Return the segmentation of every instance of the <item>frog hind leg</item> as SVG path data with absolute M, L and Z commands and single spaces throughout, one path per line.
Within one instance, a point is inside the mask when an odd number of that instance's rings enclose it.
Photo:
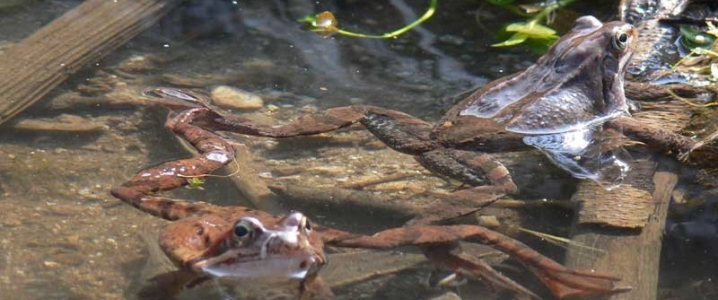
M 360 121 L 369 131 L 389 147 L 400 152 L 413 155 L 418 155 L 438 148 L 439 144 L 432 140 L 429 135 L 433 127 L 433 125 L 410 115 L 401 112 L 375 107 L 370 107 L 365 112 L 364 116 Z
M 450 194 L 455 197 L 460 197 L 464 196 L 471 198 L 481 194 L 511 194 L 515 193 L 519 190 L 513 181 L 509 172 L 500 162 L 489 154 L 462 150 L 441 148 L 432 151 L 426 152 L 416 156 L 417 161 L 426 168 L 432 171 L 474 186 L 473 188 L 458 191 Z
M 430 141 L 429 134 L 433 126 L 428 123 L 407 114 L 375 106 L 353 105 L 342 107 L 335 107 L 315 114 L 307 115 L 285 125 L 275 126 L 260 124 L 239 116 L 225 115 L 206 122 L 201 126 L 212 129 L 256 136 L 282 138 L 311 135 L 333 131 L 347 127 L 360 122 L 371 132 L 390 147 L 403 153 L 416 154 L 436 148 L 436 143 Z
M 477 279 L 485 283 L 492 289 L 502 289 L 509 290 L 527 295 L 532 299 L 543 299 L 520 284 L 499 272 L 487 263 L 478 257 L 474 256 L 462 251 L 459 244 L 450 244 L 448 245 L 433 245 L 421 247 L 423 252 L 428 259 L 445 268 L 455 271 L 454 275 L 458 275 L 463 278 L 472 278 Z

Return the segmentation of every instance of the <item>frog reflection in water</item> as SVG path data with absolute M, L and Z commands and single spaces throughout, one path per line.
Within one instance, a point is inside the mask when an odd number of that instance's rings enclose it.
M 336 130 L 359 122 L 386 144 L 395 150 L 413 155 L 425 168 L 456 179 L 475 187 L 451 193 L 451 197 L 457 199 L 472 199 L 481 194 L 517 193 L 517 188 L 506 168 L 487 153 L 522 149 L 532 145 L 545 148 L 575 147 L 566 141 L 578 137 L 580 144 L 588 142 L 592 133 L 604 122 L 616 116 L 629 114 L 623 88 L 623 74 L 635 47 L 637 32 L 631 25 L 619 22 L 602 23 L 592 16 L 585 16 L 577 19 L 571 31 L 565 35 L 534 65 L 523 72 L 494 81 L 479 89 L 453 107 L 436 126 L 400 112 L 373 106 L 356 105 L 332 108 L 318 114 L 305 116 L 285 126 L 270 126 L 254 123 L 246 119 L 217 111 L 216 116 L 198 124 L 208 129 L 227 131 L 250 135 L 281 138 L 315 134 Z M 576 151 L 567 151 L 569 160 L 547 150 L 550 158 L 579 178 L 592 178 L 595 174 L 572 162 L 571 158 L 581 155 L 582 146 Z M 620 169 L 615 179 L 620 180 L 625 173 L 625 169 Z
M 190 178 L 206 176 L 234 159 L 235 149 L 219 135 L 193 124 L 195 119 L 215 114 L 211 109 L 185 102 L 191 96 L 167 89 L 177 98 L 165 98 L 163 104 L 182 111 L 167 120 L 166 127 L 196 147 L 200 155 L 193 158 L 167 162 L 141 171 L 125 183 L 112 189 L 112 195 L 143 211 L 173 222 L 161 231 L 159 239 L 160 247 L 181 270 L 157 276 L 155 282 L 167 284 L 159 289 L 193 285 L 209 278 L 250 279 L 260 278 L 281 279 L 295 279 L 301 282 L 299 293 L 302 299 L 329 299 L 333 297 L 331 290 L 323 283 L 318 272 L 327 261 L 323 251 L 324 245 L 367 249 L 393 249 L 404 246 L 416 246 L 436 265 L 455 272 L 459 277 L 478 279 L 497 287 L 509 289 L 541 300 L 537 295 L 496 271 L 474 254 L 462 251 L 459 241 L 473 241 L 483 243 L 506 253 L 523 264 L 543 282 L 557 298 L 580 298 L 611 295 L 631 289 L 615 286 L 619 278 L 595 272 L 570 269 L 544 256 L 518 241 L 480 226 L 470 225 L 439 226 L 435 225 L 412 225 L 382 231 L 370 236 L 355 234 L 327 227 L 312 225 L 302 213 L 294 212 L 282 217 L 240 206 L 222 207 L 202 202 L 189 202 L 160 197 L 155 193 L 177 188 L 188 184 Z

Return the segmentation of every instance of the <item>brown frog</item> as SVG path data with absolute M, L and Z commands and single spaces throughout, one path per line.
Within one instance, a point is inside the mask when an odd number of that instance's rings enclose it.
M 181 286 L 192 286 L 209 278 L 248 279 L 291 279 L 300 281 L 307 286 L 321 286 L 320 292 L 331 294 L 317 280 L 317 271 L 327 263 L 321 235 L 312 233 L 312 224 L 301 212 L 292 212 L 284 216 L 278 216 L 244 207 L 221 207 L 202 202 L 187 202 L 155 196 L 155 192 L 176 188 L 186 184 L 190 177 L 202 175 L 231 161 L 234 154 L 230 145 L 214 134 L 193 126 L 176 123 L 190 120 L 197 111 L 190 109 L 169 120 L 167 125 L 188 139 L 207 155 L 191 159 L 169 162 L 142 171 L 124 185 L 113 188 L 113 195 L 148 213 L 174 222 L 162 229 L 159 236 L 159 246 L 171 261 L 182 269 L 163 275 L 154 280 L 179 280 Z M 163 291 L 162 297 L 168 296 L 176 291 Z
M 486 244 L 511 256 L 523 264 L 543 282 L 557 298 L 601 296 L 624 292 L 631 288 L 616 286 L 620 278 L 595 272 L 570 269 L 544 256 L 518 241 L 480 226 L 468 225 L 441 226 L 433 225 L 412 225 L 382 231 L 370 236 L 356 234 L 322 226 L 312 225 L 302 213 L 294 212 L 282 217 L 240 206 L 222 207 L 203 202 L 189 202 L 160 197 L 156 193 L 187 185 L 190 178 L 206 176 L 235 158 L 234 147 L 218 135 L 192 124 L 195 119 L 214 115 L 212 109 L 191 103 L 192 97 L 177 91 L 165 90 L 166 97 L 162 104 L 183 110 L 168 120 L 167 127 L 197 148 L 200 155 L 192 158 L 167 162 L 141 171 L 126 182 L 112 189 L 112 195 L 143 211 L 173 222 L 161 231 L 159 241 L 162 251 L 187 273 L 200 278 L 181 279 L 190 283 L 209 278 L 233 278 L 238 280 L 261 277 L 270 277 L 276 279 L 298 279 L 301 283 L 301 299 L 332 299 L 331 290 L 324 284 L 317 271 L 327 262 L 323 250 L 324 245 L 369 249 L 393 249 L 404 246 L 418 247 L 432 262 L 463 277 L 484 280 L 493 286 L 510 289 L 537 299 L 542 299 L 516 282 L 496 271 L 478 257 L 461 249 L 459 241 L 474 241 Z M 177 279 L 173 273 L 165 278 Z
M 506 168 L 487 153 L 528 148 L 527 144 L 537 145 L 549 141 L 551 146 L 571 138 L 563 135 L 578 133 L 582 140 L 588 127 L 594 130 L 606 121 L 621 115 L 629 115 L 623 88 L 623 75 L 636 43 L 637 33 L 633 26 L 620 22 L 603 23 L 591 16 L 585 16 L 577 19 L 570 32 L 565 35 L 534 65 L 522 72 L 492 82 L 479 89 L 450 109 L 437 126 L 400 112 L 373 106 L 357 105 L 333 108 L 317 114 L 303 117 L 287 125 L 275 127 L 254 123 L 246 119 L 217 111 L 215 118 L 209 118 L 199 125 L 206 128 L 251 135 L 281 138 L 315 134 L 336 130 L 359 122 L 382 141 L 395 150 L 412 155 L 424 166 L 433 171 L 459 180 L 476 187 L 452 193 L 452 198 L 471 199 L 478 193 L 500 194 L 517 192 L 517 188 Z M 569 153 L 569 158 L 553 157 L 554 161 L 563 159 L 570 163 L 576 153 Z M 563 167 L 571 172 L 572 167 Z

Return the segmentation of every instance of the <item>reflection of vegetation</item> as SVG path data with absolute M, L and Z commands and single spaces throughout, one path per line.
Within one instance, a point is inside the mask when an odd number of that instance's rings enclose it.
M 530 5 L 522 4 L 514 4 L 515 0 L 485 0 L 517 14 L 529 18 L 524 22 L 512 23 L 502 28 L 502 32 L 512 34 L 507 39 L 491 46 L 498 47 L 512 46 L 524 43 L 536 52 L 543 53 L 559 38 L 555 30 L 543 24 L 549 23 L 556 10 L 577 0 L 548 0 L 542 3 Z M 436 10 L 438 0 L 431 0 L 429 7 L 420 18 L 405 26 L 394 31 L 378 35 L 367 34 L 348 31 L 340 28 L 338 21 L 332 12 L 327 11 L 314 15 L 309 15 L 297 21 L 307 24 L 311 30 L 325 37 L 335 34 L 354 37 L 367 38 L 394 38 L 412 29 L 432 17 Z
M 512 46 L 524 43 L 533 50 L 539 53 L 544 53 L 559 37 L 554 29 L 542 24 L 550 23 L 551 16 L 556 10 L 577 0 L 549 0 L 541 5 L 530 5 L 532 6 L 514 4 L 515 0 L 486 0 L 491 3 L 523 16 L 530 17 L 527 21 L 512 23 L 502 28 L 505 32 L 512 35 L 502 42 L 491 45 L 497 47 L 501 47 Z
M 394 38 L 410 30 L 432 17 L 436 9 L 438 0 L 431 0 L 430 6 L 424 14 L 420 18 L 409 24 L 392 32 L 376 35 L 365 34 L 352 32 L 341 29 L 338 26 L 338 21 L 332 13 L 328 11 L 315 15 L 306 16 L 298 21 L 308 24 L 311 30 L 323 36 L 328 36 L 335 33 L 347 36 L 365 38 Z

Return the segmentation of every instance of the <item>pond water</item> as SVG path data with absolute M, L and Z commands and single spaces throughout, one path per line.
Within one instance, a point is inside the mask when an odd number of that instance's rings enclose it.
M 155 235 L 168 222 L 146 214 L 110 196 L 109 191 L 141 170 L 158 163 L 193 156 L 184 145 L 163 127 L 168 110 L 138 102 L 144 91 L 157 87 L 185 88 L 208 92 L 220 86 L 239 88 L 263 98 L 257 108 L 232 110 L 260 123 L 281 123 L 322 109 L 353 104 L 375 105 L 404 112 L 434 122 L 466 91 L 530 66 L 538 56 L 524 47 L 492 48 L 498 28 L 512 20 L 522 20 L 505 10 L 480 1 L 440 1 L 435 17 L 397 39 L 362 39 L 336 35 L 326 38 L 305 29 L 296 19 L 330 9 L 338 16 L 341 26 L 354 31 L 379 33 L 403 26 L 422 14 L 430 1 L 335 1 L 215 1 L 186 2 L 135 38 L 77 72 L 39 102 L 0 127 L 0 294 L 17 299 L 149 299 L 166 297 L 139 293 L 149 285 L 165 289 L 147 278 L 173 269 L 157 248 Z M 425 208 L 433 193 L 455 191 L 460 185 L 432 175 L 411 157 L 389 149 L 364 130 L 354 128 L 317 137 L 280 140 L 229 135 L 244 146 L 241 160 L 253 170 L 240 173 L 256 184 L 309 187 L 312 193 L 285 198 L 248 196 L 247 179 L 231 180 L 232 170 L 210 178 L 197 189 L 184 188 L 166 193 L 169 197 L 207 201 L 215 204 L 253 206 L 276 214 L 299 209 L 319 224 L 367 234 L 402 225 L 413 216 L 392 207 Z M 339 299 L 456 299 L 427 285 L 433 269 L 414 248 L 402 248 L 390 253 L 343 253 L 333 250 L 329 281 Z M 667 236 L 661 263 L 660 299 L 716 299 L 716 271 L 716 220 L 714 208 L 683 207 L 672 214 L 669 226 L 679 226 L 685 236 Z M 511 197 L 520 201 L 547 200 L 568 203 L 579 182 L 556 167 L 538 151 L 496 154 L 507 164 L 521 192 Z M 528 209 L 499 208 L 481 213 L 496 216 L 504 225 L 500 229 L 546 255 L 562 262 L 564 249 L 515 229 L 521 227 L 567 237 L 573 217 L 568 204 L 539 206 Z M 0 55 L 53 20 L 80 5 L 81 1 L 25 0 L 0 5 Z M 262 299 L 282 295 L 281 288 L 289 284 L 231 283 L 204 284 L 176 295 L 181 299 Z M 497 258 L 499 271 L 539 294 L 550 298 L 547 290 L 518 263 Z M 694 170 L 685 170 L 677 193 L 699 203 L 710 203 L 718 197 L 697 181 Z M 509 293 L 496 293 L 479 281 L 453 289 L 459 299 L 524 299 Z M 569 8 L 578 15 L 591 14 L 602 20 L 615 19 L 616 1 L 580 1 Z M 332 188 L 353 186 L 369 198 L 390 199 L 388 203 L 343 203 L 326 195 Z

